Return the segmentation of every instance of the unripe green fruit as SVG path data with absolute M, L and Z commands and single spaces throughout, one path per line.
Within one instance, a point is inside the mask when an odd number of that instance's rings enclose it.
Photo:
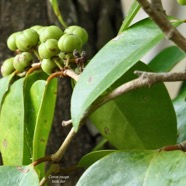
M 63 34 L 63 31 L 58 27 L 54 25 L 50 25 L 52 26 L 44 27 L 39 33 L 40 37 L 39 38 L 41 42 L 43 42 L 47 40 L 48 39 L 54 39 L 58 40 Z
M 13 51 L 17 50 L 16 40 L 16 36 L 17 36 L 19 32 L 16 32 L 12 34 L 8 37 L 7 41 L 7 45 L 9 49 Z
M 31 66 L 31 65 L 33 61 L 33 57 L 31 53 L 27 52 L 23 52 L 15 56 L 14 61 L 13 59 L 13 64 L 14 68 L 20 72 L 24 71 L 25 69 L 26 68 L 30 66 Z
M 80 38 L 78 36 L 69 34 L 65 34 L 59 39 L 58 44 L 59 49 L 63 52 L 69 52 L 69 53 L 76 49 L 76 50 L 80 50 L 82 47 L 82 42 Z
M 43 59 L 41 63 L 41 67 L 43 71 L 49 75 L 51 74 L 58 68 L 55 62 L 51 59 Z
M 65 29 L 64 33 L 68 34 L 72 34 L 78 36 L 82 41 L 82 45 L 86 44 L 86 43 L 88 39 L 88 35 L 87 31 L 83 28 L 82 27 L 73 25 L 74 26 L 69 26 L 69 27 Z
M 41 58 L 44 59 L 48 59 L 52 57 L 57 55 L 60 51 L 58 47 L 58 41 L 54 39 L 48 39 L 47 41 L 40 44 L 38 48 L 38 52 Z
M 177 0 L 177 2 L 181 5 L 186 5 L 186 0 Z
M 13 63 L 14 57 L 10 57 L 12 58 L 9 58 L 3 62 L 3 63 L 1 67 L 1 73 L 3 77 L 10 75 L 11 73 L 15 71 L 15 69 L 13 65 Z
M 40 25 L 34 25 L 36 26 L 32 26 L 30 29 L 35 30 L 39 35 L 39 31 L 44 27 Z
M 27 51 L 34 46 L 36 46 L 38 44 L 39 36 L 37 32 L 35 30 L 31 29 L 27 29 L 19 33 L 16 37 L 16 44 L 18 49 L 22 51 Z

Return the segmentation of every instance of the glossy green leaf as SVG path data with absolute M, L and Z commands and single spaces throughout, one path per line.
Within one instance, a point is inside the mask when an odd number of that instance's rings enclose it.
M 88 186 L 86 185 L 103 186 L 113 185 L 122 186 L 135 186 L 139 185 L 148 186 L 161 186 L 159 185 L 166 186 L 164 185 L 180 186 L 185 185 L 186 181 L 186 174 L 185 170 L 186 162 L 186 156 L 184 152 L 180 151 L 164 152 L 142 151 L 134 151 L 130 152 L 119 152 L 113 153 L 103 158 L 95 163 L 90 167 L 86 170 L 78 182 L 76 186 Z
M 33 166 L 29 165 L 30 166 L 0 166 L 0 175 L 1 185 L 8 186 L 38 186 L 39 184 L 39 179 L 37 174 Z
M 24 98 L 23 94 L 24 78 L 21 78 L 13 83 L 10 89 L 5 98 L 1 109 L 0 122 L 0 129 L 1 133 L 0 138 L 0 147 L 4 164 L 7 165 L 22 165 L 23 163 L 23 158 L 26 157 L 29 159 L 29 152 L 26 153 L 28 154 L 24 154 L 25 143 L 24 138 Z
M 29 148 L 31 156 L 32 158 L 33 151 L 32 146 L 33 148 L 33 138 L 35 127 L 37 116 L 38 111 L 40 106 L 42 97 L 43 95 L 43 91 L 41 90 L 36 90 L 37 92 L 37 94 L 32 96 L 30 90 L 34 82 L 35 82 L 38 80 L 46 80 L 48 76 L 47 75 L 46 73 L 39 71 L 37 71 L 27 76 L 24 83 L 24 95 L 25 115 L 24 119 L 25 127 L 25 139 L 27 142 L 27 146 L 29 146 Z M 39 98 L 39 101 L 36 100 Z
M 1 133 L 0 138 L 0 144 L 3 161 L 5 165 L 18 165 L 27 164 L 31 163 L 32 154 L 33 128 L 32 120 L 30 120 L 32 113 L 33 108 L 32 107 L 29 100 L 29 93 L 31 85 L 38 79 L 44 79 L 47 77 L 41 72 L 36 72 L 18 80 L 13 83 L 3 102 L 0 118 L 0 129 Z
M 35 131 L 33 141 L 33 161 L 45 156 L 45 153 L 47 142 L 51 128 L 53 119 L 55 106 L 57 91 L 57 79 L 52 79 L 47 85 L 47 81 L 39 80 L 35 82 L 31 88 L 31 93 L 34 98 L 35 96 L 34 105 L 37 101 L 41 103 L 38 111 L 36 122 Z M 44 170 L 44 164 L 41 164 L 36 167 L 40 170 L 40 174 L 43 174 Z M 39 96 L 38 98 L 38 91 L 43 93 L 42 94 L 42 98 Z
M 107 140 L 118 149 L 154 149 L 171 144 L 175 144 L 177 136 L 176 123 L 176 118 L 173 106 L 171 100 L 167 91 L 165 87 L 161 82 L 149 88 L 147 87 L 142 88 L 131 91 L 107 103 L 100 108 L 90 116 L 91 120 L 96 127 Z M 136 70 L 151 71 L 148 66 L 143 63 L 137 63 L 114 84 L 111 88 L 115 88 L 122 84 L 136 78 L 138 77 L 132 73 Z
M 156 56 L 150 61 L 149 66 L 153 71 L 158 72 L 165 72 L 169 71 L 179 62 L 186 57 L 186 54 L 180 49 L 176 46 L 172 46 L 167 48 L 166 48 L 163 50 Z
M 181 90 L 178 96 L 173 100 L 174 108 L 176 113 L 177 119 L 178 137 L 177 142 L 180 143 L 181 143 L 181 142 L 186 140 L 186 116 L 185 118 L 186 114 L 186 86 L 185 86 L 186 84 L 185 83 Z
M 140 7 L 139 3 L 135 0 L 134 1 L 130 8 L 128 13 L 123 22 L 119 30 L 119 34 L 128 28 L 128 27 L 132 21 L 134 17 L 135 17 L 138 12 L 140 8 Z
M 10 86 L 10 84 L 15 74 L 13 72 L 11 75 L 4 77 L 0 79 L 0 109 L 3 101 L 3 99 L 4 97 L 8 91 Z
M 50 0 L 50 3 L 52 7 L 54 12 L 62 26 L 65 28 L 67 28 L 67 26 L 63 19 L 63 18 L 59 9 L 58 2 L 58 0 Z
M 79 125 L 82 118 L 85 113 L 92 103 L 107 89 L 129 69 L 142 57 L 164 37 L 160 29 L 149 19 L 145 19 L 135 24 L 121 34 L 116 37 L 106 44 L 94 57 L 86 67 L 75 87 L 73 93 L 71 103 L 71 115 L 73 123 L 75 130 L 78 130 Z
M 95 151 L 85 155 L 85 156 L 82 157 L 77 166 L 80 167 L 82 167 L 87 168 L 100 159 L 110 154 L 111 153 L 116 152 L 116 150 L 103 150 L 99 151 Z

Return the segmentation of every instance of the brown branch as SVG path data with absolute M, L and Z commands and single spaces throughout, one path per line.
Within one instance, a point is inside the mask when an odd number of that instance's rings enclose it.
M 155 2 L 155 0 L 152 1 L 152 3 L 150 3 L 146 0 L 137 0 L 140 4 L 144 10 L 150 17 L 160 28 L 164 33 L 168 39 L 172 40 L 175 44 L 185 52 L 186 52 L 186 40 L 182 34 L 174 27 L 172 25 L 169 21 L 166 16 L 162 11 L 161 4 L 160 5 L 160 0 L 157 2 Z M 160 9 L 159 11 L 157 7 L 161 8 Z
M 48 162 L 52 161 L 50 154 L 49 156 L 43 157 L 34 161 L 32 164 L 34 166 L 35 166 L 41 163 L 48 161 Z
M 71 142 L 76 133 L 74 130 L 74 128 L 72 128 L 68 134 L 64 141 L 56 153 L 51 155 L 51 158 L 53 162 L 59 162 L 66 151 L 67 148 Z
M 167 146 L 163 147 L 157 150 L 160 151 L 169 151 L 180 150 L 184 152 L 186 152 L 186 141 L 184 141 L 179 144 Z
M 156 83 L 161 82 L 166 82 L 181 81 L 186 80 L 186 72 L 165 73 L 155 73 L 151 72 L 135 71 L 134 73 L 139 76 L 138 78 L 130 81 L 120 86 L 109 93 L 103 97 L 99 98 L 88 111 L 85 116 L 87 117 L 89 114 L 93 112 L 101 106 L 111 100 L 123 94 L 135 89 L 143 87 L 149 87 Z

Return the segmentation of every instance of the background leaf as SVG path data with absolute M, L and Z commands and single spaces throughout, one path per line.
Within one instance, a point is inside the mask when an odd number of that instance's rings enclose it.
M 36 81 L 31 88 L 31 90 L 33 97 L 37 97 L 38 91 L 39 90 L 43 93 L 42 96 L 41 102 L 37 116 L 37 117 L 34 136 L 33 141 L 33 161 L 45 156 L 45 153 L 48 137 L 51 129 L 54 113 L 56 99 L 57 91 L 57 79 L 52 79 L 47 85 L 46 81 L 40 80 Z M 44 170 L 44 164 L 39 164 L 36 168 L 40 170 L 40 174 L 43 174 Z M 37 98 L 36 98 L 39 102 L 41 101 Z
M 83 116 L 90 105 L 107 89 L 118 79 L 131 67 L 142 57 L 154 46 L 163 38 L 163 35 L 159 28 L 149 19 L 145 19 L 135 24 L 112 40 L 103 47 L 94 57 L 87 66 L 81 76 L 74 89 L 71 102 L 71 112 L 74 129 L 78 131 L 79 124 Z
M 82 157 L 77 166 L 80 167 L 88 168 L 90 166 L 98 160 L 114 152 L 116 152 L 116 150 L 99 150 L 101 151 L 97 151 L 91 152 Z
M 171 70 L 176 64 L 186 57 L 186 54 L 180 49 L 176 46 L 171 46 L 167 48 L 166 48 L 163 50 L 156 56 L 150 61 L 149 66 L 153 71 L 158 72 L 167 72 Z
M 28 165 L 30 166 L 15 166 L 17 167 L 11 166 L 0 166 L 0 175 L 1 185 L 8 186 L 38 186 L 39 184 L 39 180 L 38 176 L 33 167 L 34 166 Z
M 133 151 L 129 152 L 119 152 L 113 153 L 103 158 L 95 163 L 90 167 L 84 173 L 78 182 L 76 186 L 85 186 L 89 185 L 100 186 L 114 185 L 121 186 L 125 185 L 130 186 L 141 185 L 146 186 L 169 185 L 177 186 L 178 185 L 185 185 L 186 179 L 185 167 L 186 165 L 186 157 L 184 152 L 180 151 L 163 152 L 147 151 Z
M 89 117 L 93 123 L 100 132 L 112 145 L 118 149 L 155 149 L 164 146 L 176 143 L 177 136 L 176 123 L 176 118 L 173 106 L 171 100 L 165 86 L 161 83 L 154 85 L 150 88 L 146 87 L 134 90 L 124 94 L 117 98 L 107 103 L 100 108 Z M 132 73 L 136 70 L 151 71 L 144 63 L 138 63 L 135 65 L 117 81 L 113 85 L 111 88 L 113 89 L 124 83 L 136 78 L 138 77 Z

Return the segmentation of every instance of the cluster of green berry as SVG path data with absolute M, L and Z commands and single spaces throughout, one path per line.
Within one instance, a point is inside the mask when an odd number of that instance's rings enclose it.
M 76 61 L 74 60 L 77 55 L 73 55 L 73 51 L 78 51 L 78 54 L 86 43 L 88 39 L 88 35 L 86 30 L 79 26 L 69 26 L 63 31 L 57 26 L 53 25 L 49 26 L 41 26 L 37 25 L 19 32 L 14 33 L 10 35 L 7 41 L 7 45 L 10 50 L 17 52 L 17 56 L 9 58 L 2 63 L 1 70 L 2 76 L 4 77 L 9 75 L 16 70 L 21 73 L 27 70 L 33 65 L 35 57 L 33 55 L 34 53 L 41 63 L 41 67 L 43 71 L 50 75 L 52 73 L 58 70 L 60 70 L 64 67 L 68 67 L 70 62 L 70 61 Z

